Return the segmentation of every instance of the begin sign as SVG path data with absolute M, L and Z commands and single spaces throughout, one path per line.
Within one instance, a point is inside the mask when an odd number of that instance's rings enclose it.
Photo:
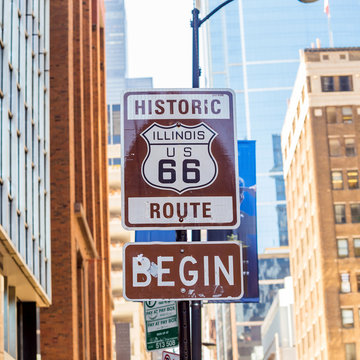
M 162 299 L 191 300 L 240 299 L 243 295 L 242 251 L 240 242 L 179 242 L 177 243 L 131 243 L 125 244 L 123 252 L 124 269 L 123 273 L 124 279 L 123 286 L 124 298 L 128 300 L 149 300 Z
M 131 91 L 124 92 L 122 104 L 122 194 L 123 224 L 125 228 L 132 229 L 227 228 L 236 228 L 239 222 L 238 203 L 237 156 L 234 106 L 235 94 L 229 89 L 173 89 L 169 90 Z

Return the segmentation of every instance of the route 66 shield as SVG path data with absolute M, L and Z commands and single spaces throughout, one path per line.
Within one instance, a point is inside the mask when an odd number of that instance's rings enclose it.
M 218 164 L 211 151 L 211 144 L 213 140 L 218 134 L 206 124 L 202 123 L 192 126 L 185 125 L 179 122 L 170 126 L 165 126 L 154 123 L 140 134 L 147 143 L 147 154 L 142 163 L 141 172 L 143 178 L 146 183 L 155 188 L 170 190 L 180 194 L 193 189 L 199 189 L 207 187 L 214 182 L 218 174 Z

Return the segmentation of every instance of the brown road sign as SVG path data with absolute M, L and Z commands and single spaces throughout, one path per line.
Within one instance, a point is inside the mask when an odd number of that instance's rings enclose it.
M 234 106 L 235 94 L 229 89 L 173 89 L 169 90 L 131 91 L 124 92 L 122 104 L 122 191 L 123 212 L 122 217 L 124 227 L 130 229 L 156 229 L 237 228 L 239 222 L 237 153 Z
M 129 243 L 124 246 L 123 255 L 124 262 L 123 281 L 123 296 L 128 300 L 151 300 L 160 299 L 193 300 L 240 299 L 243 295 L 242 251 L 240 242 L 197 242 L 169 243 L 157 242 L 155 243 Z

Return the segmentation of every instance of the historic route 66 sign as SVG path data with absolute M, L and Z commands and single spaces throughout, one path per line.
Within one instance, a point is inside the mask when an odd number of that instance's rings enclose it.
M 170 189 L 180 194 L 191 189 L 200 189 L 208 186 L 217 178 L 217 163 L 211 152 L 211 143 L 217 133 L 203 123 L 192 126 L 188 126 L 180 123 L 169 126 L 163 126 L 157 123 L 153 123 L 150 127 L 140 134 L 146 140 L 148 147 L 148 153 L 142 164 L 141 176 L 151 186 L 161 189 Z
M 227 228 L 237 228 L 239 220 L 238 209 L 238 194 L 237 159 L 235 133 L 234 93 L 227 89 L 173 89 L 169 90 L 125 91 L 122 100 L 122 218 L 124 228 L 132 229 Z

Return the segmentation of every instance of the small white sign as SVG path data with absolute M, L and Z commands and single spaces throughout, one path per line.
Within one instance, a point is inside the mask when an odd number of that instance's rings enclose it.
M 180 356 L 178 354 L 172 353 L 165 351 L 163 351 L 162 356 L 162 360 L 179 360 L 180 358 Z
M 125 103 L 127 110 L 127 118 L 129 121 L 140 120 L 157 120 L 180 119 L 230 119 L 230 108 L 231 104 L 228 94 L 216 92 L 215 90 L 210 91 L 202 89 L 180 91 L 176 91 L 172 88 L 171 90 L 163 91 L 154 90 L 145 92 L 140 91 L 136 92 L 129 90 Z
M 128 199 L 129 217 L 129 223 L 134 225 L 143 223 L 154 224 L 167 224 L 177 222 L 180 224 L 187 224 L 196 222 L 206 224 L 212 224 L 220 221 L 225 222 L 230 222 L 232 218 L 227 209 L 232 206 L 232 197 L 222 197 L 210 196 L 208 197 L 169 197 L 165 198 L 157 197 L 137 197 Z

